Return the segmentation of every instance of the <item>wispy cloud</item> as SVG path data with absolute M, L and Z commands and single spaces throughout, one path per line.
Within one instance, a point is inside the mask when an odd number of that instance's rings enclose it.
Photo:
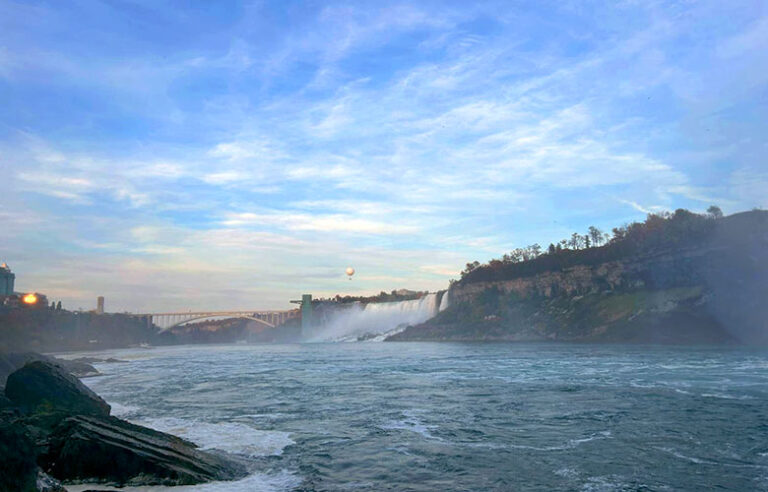
M 277 1 L 242 4 L 239 17 L 149 5 L 139 9 L 82 2 L 76 8 L 0 1 L 6 20 L 0 28 L 0 106 L 0 169 L 0 221 L 13 235 L 0 243 L 22 279 L 77 305 L 107 291 L 121 309 L 160 304 L 247 302 L 255 296 L 267 304 L 279 305 L 300 290 L 329 295 L 339 290 L 374 292 L 402 287 L 440 288 L 469 260 L 484 260 L 520 245 L 547 242 L 594 224 L 607 228 L 657 210 L 720 204 L 727 212 L 764 205 L 765 156 L 766 17 L 758 1 L 735 6 L 721 2 L 593 2 L 588 7 L 570 2 L 517 5 L 496 1 L 450 4 L 396 2 L 377 6 L 332 2 L 293 11 Z M 358 266 L 357 282 L 341 282 L 346 264 Z M 221 296 L 196 287 L 201 273 Z
M 335 233 L 339 232 L 373 234 L 408 234 L 418 231 L 417 227 L 413 226 L 369 220 L 349 215 L 316 215 L 292 213 L 275 213 L 261 214 L 245 212 L 227 214 L 221 224 L 227 226 L 242 226 L 246 225 L 269 226 L 290 230 L 301 231 L 315 231 L 325 233 Z

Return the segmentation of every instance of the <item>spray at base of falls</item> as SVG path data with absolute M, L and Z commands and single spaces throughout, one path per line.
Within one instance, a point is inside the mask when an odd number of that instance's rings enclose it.
M 383 341 L 387 336 L 400 332 L 408 326 L 424 322 L 436 315 L 440 307 L 438 303 L 440 297 L 446 297 L 432 292 L 418 299 L 395 302 L 371 303 L 365 304 L 357 303 L 341 306 L 327 313 L 322 323 L 316 328 L 316 332 L 305 340 L 310 342 L 331 341 Z

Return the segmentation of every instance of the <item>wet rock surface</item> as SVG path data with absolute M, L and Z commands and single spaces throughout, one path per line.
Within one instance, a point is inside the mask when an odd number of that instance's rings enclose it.
M 127 485 L 190 485 L 215 480 L 230 480 L 244 477 L 248 473 L 243 463 L 226 455 L 198 450 L 195 444 L 172 435 L 146 428 L 109 416 L 110 406 L 58 363 L 39 360 L 33 360 L 8 376 L 4 396 L 0 397 L 0 491 L 38 491 L 57 492 L 66 491 L 59 481 L 97 483 L 120 486 Z M 17 363 L 20 357 L 0 356 L 5 363 Z
M 230 480 L 246 476 L 245 467 L 235 461 L 221 457 L 215 454 L 201 451 L 192 443 L 172 435 L 146 428 L 112 417 L 76 416 L 65 419 L 55 430 L 50 437 L 48 454 L 43 457 L 43 467 L 55 477 L 70 481 L 94 479 L 118 485 L 191 485 L 213 480 Z
M 33 361 L 11 374 L 6 381 L 5 396 L 23 410 L 28 412 L 54 410 L 74 414 L 108 416 L 111 409 L 107 403 L 62 367 L 53 363 L 42 361 Z
M 62 486 L 61 482 L 51 477 L 40 470 L 38 470 L 38 474 L 36 482 L 37 492 L 67 492 L 66 488 Z
M 110 357 L 106 359 L 94 357 L 79 357 L 72 360 L 68 362 L 77 363 L 81 363 L 89 365 L 95 363 L 125 363 L 129 361 L 127 361 Z
M 24 492 L 37 490 L 36 484 L 38 468 L 36 463 L 33 442 L 26 433 L 24 427 L 8 420 L 0 420 L 0 491 L 17 491 Z
M 34 361 L 42 361 L 57 364 L 73 375 L 79 378 L 100 375 L 99 371 L 86 361 L 76 360 L 71 361 L 48 356 L 34 352 L 17 352 L 13 353 L 0 353 L 0 387 L 4 387 L 8 376 L 13 372 L 23 367 L 28 363 Z

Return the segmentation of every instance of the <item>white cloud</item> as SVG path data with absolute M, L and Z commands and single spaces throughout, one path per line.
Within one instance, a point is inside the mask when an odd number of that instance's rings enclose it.
M 315 215 L 287 212 L 257 213 L 243 212 L 245 213 L 230 213 L 226 214 L 222 224 L 226 226 L 241 226 L 245 225 L 262 226 L 271 226 L 294 231 L 315 231 L 323 233 L 334 233 L 339 232 L 381 235 L 392 234 L 409 234 L 419 231 L 417 227 L 412 225 L 396 224 L 370 220 L 349 215 L 334 214 L 330 215 Z
M 246 141 L 240 141 L 224 142 L 217 144 L 214 148 L 209 151 L 209 155 L 235 161 L 251 159 L 271 161 L 286 156 L 283 152 L 275 147 L 272 143 L 265 140 L 248 140 Z

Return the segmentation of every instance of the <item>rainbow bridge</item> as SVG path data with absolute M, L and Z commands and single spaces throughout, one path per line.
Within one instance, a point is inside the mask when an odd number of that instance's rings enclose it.
M 165 331 L 189 322 L 206 319 L 223 318 L 239 318 L 252 320 L 273 328 L 293 318 L 299 317 L 300 313 L 299 309 L 278 311 L 274 310 L 221 311 L 201 311 L 146 313 L 137 314 L 133 316 L 145 318 L 148 326 L 155 325 L 159 327 L 161 331 Z

